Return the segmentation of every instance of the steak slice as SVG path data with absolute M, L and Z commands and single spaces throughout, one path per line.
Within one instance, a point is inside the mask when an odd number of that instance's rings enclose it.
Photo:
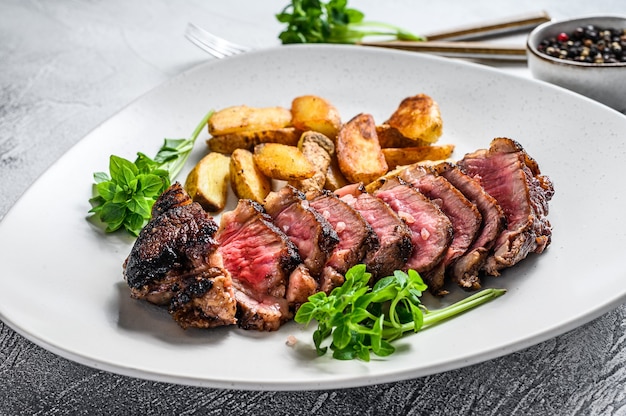
M 368 253 L 378 248 L 378 239 L 372 228 L 359 213 L 332 193 L 328 191 L 322 191 L 310 199 L 310 206 L 326 218 L 336 231 L 340 241 L 333 250 L 323 270 L 320 282 L 320 290 L 328 293 L 334 288 L 344 283 L 344 276 L 348 269 L 362 261 Z
M 416 189 L 397 177 L 391 177 L 386 179 L 380 188 L 375 191 L 374 195 L 384 201 L 405 221 L 412 232 L 412 241 L 413 249 L 404 269 L 413 269 L 420 273 L 429 287 L 430 291 L 435 294 L 443 293 L 442 287 L 444 283 L 443 279 L 437 280 L 430 279 L 427 273 L 437 266 L 444 257 L 452 240 L 453 229 L 449 218 L 429 199 Z
M 214 236 L 219 227 L 198 203 L 192 203 L 191 199 L 179 183 L 175 183 L 158 198 L 153 207 L 151 219 L 140 233 L 123 265 L 123 275 L 131 291 L 131 296 L 159 305 L 168 305 L 170 313 L 182 328 L 193 327 L 205 328 L 235 324 L 236 303 L 230 274 L 225 270 Z
M 514 265 L 526 257 L 530 252 L 541 253 L 551 242 L 551 225 L 546 217 L 548 213 L 548 203 L 554 193 L 553 185 L 548 177 L 541 175 L 538 165 L 516 141 L 506 138 L 494 138 L 489 149 L 483 149 L 466 155 L 457 163 L 466 173 L 479 182 L 486 192 L 496 199 L 506 216 L 507 227 L 498 237 L 494 245 L 493 252 L 488 257 L 483 268 L 490 275 L 499 276 L 500 270 Z
M 506 226 L 506 219 L 503 211 L 494 198 L 485 192 L 480 183 L 461 171 L 455 164 L 445 162 L 434 166 L 437 172 L 447 180 L 473 202 L 481 214 L 482 218 L 481 228 L 470 248 L 447 269 L 447 275 L 461 287 L 467 290 L 478 290 L 481 286 L 479 274 L 487 257 L 497 238 Z
M 265 210 L 272 217 L 274 224 L 286 234 L 297 247 L 302 261 L 312 277 L 319 277 L 333 249 L 339 242 L 339 238 L 332 226 L 318 211 L 312 209 L 304 193 L 292 186 L 288 185 L 280 190 L 269 194 L 264 203 Z
M 243 198 L 234 210 L 222 214 L 219 230 L 216 237 L 220 245 L 218 250 L 223 257 L 225 267 L 231 274 L 238 306 L 238 323 L 243 329 L 275 330 L 292 317 L 285 297 L 289 276 L 301 262 L 297 248 L 282 231 L 275 226 L 260 204 Z
M 334 192 L 341 195 L 341 199 L 360 213 L 376 233 L 379 243 L 379 249 L 370 251 L 363 260 L 374 280 L 391 275 L 396 270 L 402 269 L 406 263 L 412 251 L 413 247 L 411 240 L 412 234 L 408 226 L 386 202 L 366 192 L 364 186 L 360 184 L 358 186 L 350 185 Z
M 453 238 L 440 264 L 428 272 L 430 281 L 445 281 L 445 271 L 453 262 L 465 253 L 473 242 L 481 226 L 482 217 L 476 206 L 445 178 L 436 174 L 436 170 L 418 165 L 413 165 L 402 170 L 399 176 L 417 189 L 439 207 L 450 220 L 453 228 Z

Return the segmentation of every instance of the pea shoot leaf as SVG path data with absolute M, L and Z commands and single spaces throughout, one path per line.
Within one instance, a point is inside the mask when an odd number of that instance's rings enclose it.
M 280 13 L 276 14 L 276 20 L 287 25 L 284 31 L 280 33 L 279 38 L 283 44 L 298 43 L 341 43 L 348 44 L 357 43 L 367 36 L 384 36 L 400 40 L 423 41 L 424 37 L 415 35 L 394 25 L 380 22 L 370 22 L 364 21 L 364 13 L 356 9 L 348 7 L 348 0 L 330 0 L 326 2 L 318 0 L 292 0 Z
M 504 289 L 486 289 L 445 308 L 434 311 L 430 311 L 421 304 L 420 298 L 427 288 L 420 275 L 415 270 L 395 271 L 393 275 L 378 280 L 373 287 L 369 286 L 371 275 L 363 264 L 358 264 L 347 271 L 343 285 L 336 288 L 329 294 L 319 292 L 309 297 L 307 302 L 300 306 L 294 318 L 296 322 L 307 325 L 313 321 L 318 323 L 313 335 L 313 342 L 318 355 L 325 355 L 329 348 L 333 351 L 333 358 L 343 360 L 359 359 L 368 362 L 372 353 L 380 357 L 385 357 L 393 353 L 395 349 L 391 342 L 409 332 L 415 332 L 443 321 L 482 304 L 505 293 Z

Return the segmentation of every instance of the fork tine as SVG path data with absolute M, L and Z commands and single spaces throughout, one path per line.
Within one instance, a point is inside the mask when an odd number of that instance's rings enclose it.
M 244 46 L 233 43 L 217 36 L 189 22 L 184 35 L 193 43 L 213 56 L 219 59 L 238 54 L 251 50 Z

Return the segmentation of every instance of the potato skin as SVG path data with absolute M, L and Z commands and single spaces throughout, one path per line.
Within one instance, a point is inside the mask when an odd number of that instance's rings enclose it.
M 353 183 L 357 183 L 361 182 L 366 184 L 376 179 L 387 172 L 388 167 L 381 150 L 376 131 L 376 125 L 373 117 L 369 114 L 361 113 L 343 125 L 337 137 L 336 146 L 336 150 L 339 166 L 341 171 L 348 180 Z
M 395 129 L 403 136 L 409 139 L 424 141 L 428 143 L 433 143 L 437 141 L 442 134 L 443 128 L 443 122 L 438 104 L 429 96 L 425 94 L 420 94 L 403 99 L 396 110 L 387 121 L 386 124 Z
M 202 158 L 194 167 L 187 176 L 185 183 L 185 189 L 195 202 L 200 203 L 204 209 L 210 212 L 216 212 L 221 210 L 226 206 L 229 183 L 229 172 L 230 158 L 220 153 L 211 152 Z
M 298 143 L 298 148 L 313 165 L 316 172 L 311 178 L 288 182 L 293 186 L 305 193 L 312 191 L 319 191 L 323 189 L 326 181 L 326 174 L 331 163 L 331 159 L 335 152 L 335 147 L 333 141 L 322 133 L 313 131 L 305 131 L 302 135 Z
M 236 196 L 241 199 L 250 199 L 262 203 L 271 190 L 271 179 L 264 175 L 258 168 L 254 162 L 253 154 L 249 150 L 243 149 L 235 149 L 230 158 L 229 174 L 231 186 Z
M 231 133 L 212 137 L 207 140 L 207 145 L 211 151 L 227 154 L 231 154 L 236 149 L 240 148 L 252 151 L 257 144 L 270 142 L 296 146 L 301 135 L 300 131 L 293 127 L 285 127 L 278 129 L 270 130 L 248 131 Z
M 292 122 L 293 126 L 303 131 L 313 130 L 323 134 L 332 139 L 336 137 L 341 126 L 341 118 L 338 109 L 324 98 L 314 95 L 303 95 L 293 99 L 291 104 Z
M 211 135 L 215 136 L 248 131 L 273 130 L 290 126 L 292 117 L 290 110 L 279 106 L 273 107 L 249 107 L 245 105 L 226 107 L 214 113 L 208 120 L 208 130 Z
M 384 123 L 376 126 L 376 130 L 381 148 L 397 148 L 421 146 L 429 145 L 431 143 L 418 139 L 409 139 L 402 135 L 397 129 L 393 128 L 387 124 Z
M 315 173 L 315 168 L 311 163 L 297 147 L 285 145 L 277 143 L 264 143 L 255 146 L 253 155 L 256 166 L 267 176 L 274 179 L 290 181 L 311 178 Z
M 385 148 L 381 150 L 390 169 L 393 169 L 398 166 L 407 165 L 427 160 L 431 161 L 449 159 L 454 150 L 455 146 L 450 144 L 445 145 L 440 145 L 424 146 L 397 148 Z

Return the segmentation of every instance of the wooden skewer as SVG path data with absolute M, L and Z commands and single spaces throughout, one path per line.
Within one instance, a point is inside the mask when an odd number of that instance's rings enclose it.
M 485 37 L 508 34 L 525 30 L 529 30 L 540 24 L 551 20 L 551 17 L 544 11 L 531 13 L 503 18 L 477 24 L 463 26 L 425 35 L 426 39 L 430 41 L 445 40 L 449 41 L 456 40 L 466 40 L 481 37 Z
M 436 54 L 446 56 L 462 58 L 487 59 L 512 60 L 526 60 L 526 48 L 514 45 L 507 45 L 484 42 L 457 42 L 435 41 L 413 42 L 415 41 L 387 41 L 385 42 L 363 42 L 359 45 L 366 46 L 372 46 Z
M 513 60 L 521 61 L 526 60 L 526 52 L 525 47 L 516 45 L 508 45 L 478 41 L 456 41 L 460 40 L 492 37 L 531 29 L 540 24 L 552 20 L 544 10 L 540 12 L 514 16 L 446 30 L 441 32 L 433 33 L 425 36 L 428 41 L 381 41 L 361 42 L 359 45 L 381 47 L 436 54 L 444 56 L 463 58 L 484 59 Z

